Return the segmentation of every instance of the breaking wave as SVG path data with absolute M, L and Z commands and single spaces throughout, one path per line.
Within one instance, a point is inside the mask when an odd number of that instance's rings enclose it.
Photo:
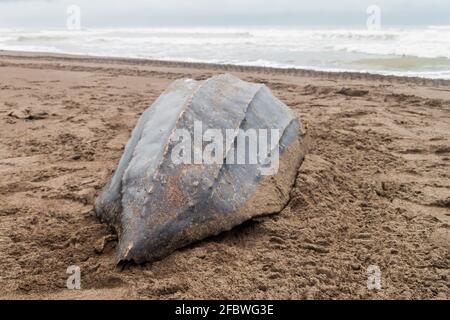
M 294 68 L 306 68 L 315 70 L 368 72 L 382 74 L 406 75 L 450 79 L 450 26 L 428 26 L 430 27 L 388 28 L 378 31 L 372 31 L 362 28 L 344 28 L 338 29 L 316 28 L 181 28 L 87 29 L 78 31 L 58 30 L 32 30 L 0 29 L 0 49 L 8 50 L 35 51 L 118 57 L 207 62 Z

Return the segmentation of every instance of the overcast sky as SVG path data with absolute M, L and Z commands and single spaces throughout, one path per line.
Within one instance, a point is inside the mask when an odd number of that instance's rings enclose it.
M 0 27 L 7 28 L 29 27 L 44 28 L 64 28 L 66 23 L 66 11 L 68 6 L 72 4 L 79 5 L 81 9 L 82 27 L 96 27 L 195 26 L 213 25 L 222 26 L 262 25 L 357 25 L 364 26 L 367 18 L 366 9 L 369 5 L 376 4 L 381 8 L 383 25 L 450 25 L 450 0 L 298 0 L 157 0 L 23 0 L 0 0 Z

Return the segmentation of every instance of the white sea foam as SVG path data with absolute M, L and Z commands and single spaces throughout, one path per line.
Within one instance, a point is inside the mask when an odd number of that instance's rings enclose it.
M 431 27 L 388 28 L 378 31 L 354 28 L 339 28 L 335 29 L 317 28 L 255 28 L 185 28 L 117 29 L 89 29 L 77 31 L 59 30 L 34 30 L 0 29 L 0 49 L 11 50 L 85 54 L 102 56 L 140 58 L 221 63 L 288 68 L 303 68 L 319 70 L 365 72 L 450 79 L 450 26 L 429 26 Z

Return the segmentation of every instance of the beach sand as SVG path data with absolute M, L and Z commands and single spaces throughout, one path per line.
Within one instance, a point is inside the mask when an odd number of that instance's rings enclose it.
M 0 56 L 0 298 L 172 299 L 176 298 L 217 299 L 401 299 L 450 298 L 450 82 L 353 74 L 304 71 L 121 59 L 107 59 L 1 51 Z M 155 263 L 117 267 L 114 262 L 116 238 L 111 229 L 97 220 L 93 208 L 95 197 L 111 176 L 138 117 L 173 80 L 188 77 L 200 80 L 225 71 L 247 80 L 264 83 L 282 100 L 294 110 L 307 127 L 312 139 L 312 148 L 300 170 L 287 207 L 278 214 L 247 222 L 231 231 L 184 248 Z M 66 289 L 67 269 L 71 264 L 81 267 L 81 290 Z M 381 272 L 381 289 L 368 289 L 367 284 L 371 264 L 379 267 Z

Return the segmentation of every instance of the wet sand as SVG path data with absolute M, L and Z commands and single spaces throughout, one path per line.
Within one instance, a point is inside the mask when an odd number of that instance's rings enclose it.
M 0 59 L 0 297 L 22 299 L 34 298 L 141 299 L 388 299 L 450 299 L 450 82 L 342 73 L 333 74 L 320 72 L 122 59 L 109 59 L 10 52 L 1 51 Z M 173 80 L 186 77 L 201 79 L 228 71 L 246 80 L 266 83 L 277 96 L 292 108 L 307 126 L 312 140 L 312 148 L 299 171 L 288 205 L 278 214 L 247 222 L 231 231 L 184 248 L 155 263 L 117 268 L 114 263 L 116 238 L 112 230 L 97 220 L 93 208 L 95 197 L 111 176 L 138 117 Z M 67 269 L 71 264 L 81 267 L 81 290 L 66 289 Z M 367 289 L 368 269 L 373 264 L 381 269 L 381 290 Z

